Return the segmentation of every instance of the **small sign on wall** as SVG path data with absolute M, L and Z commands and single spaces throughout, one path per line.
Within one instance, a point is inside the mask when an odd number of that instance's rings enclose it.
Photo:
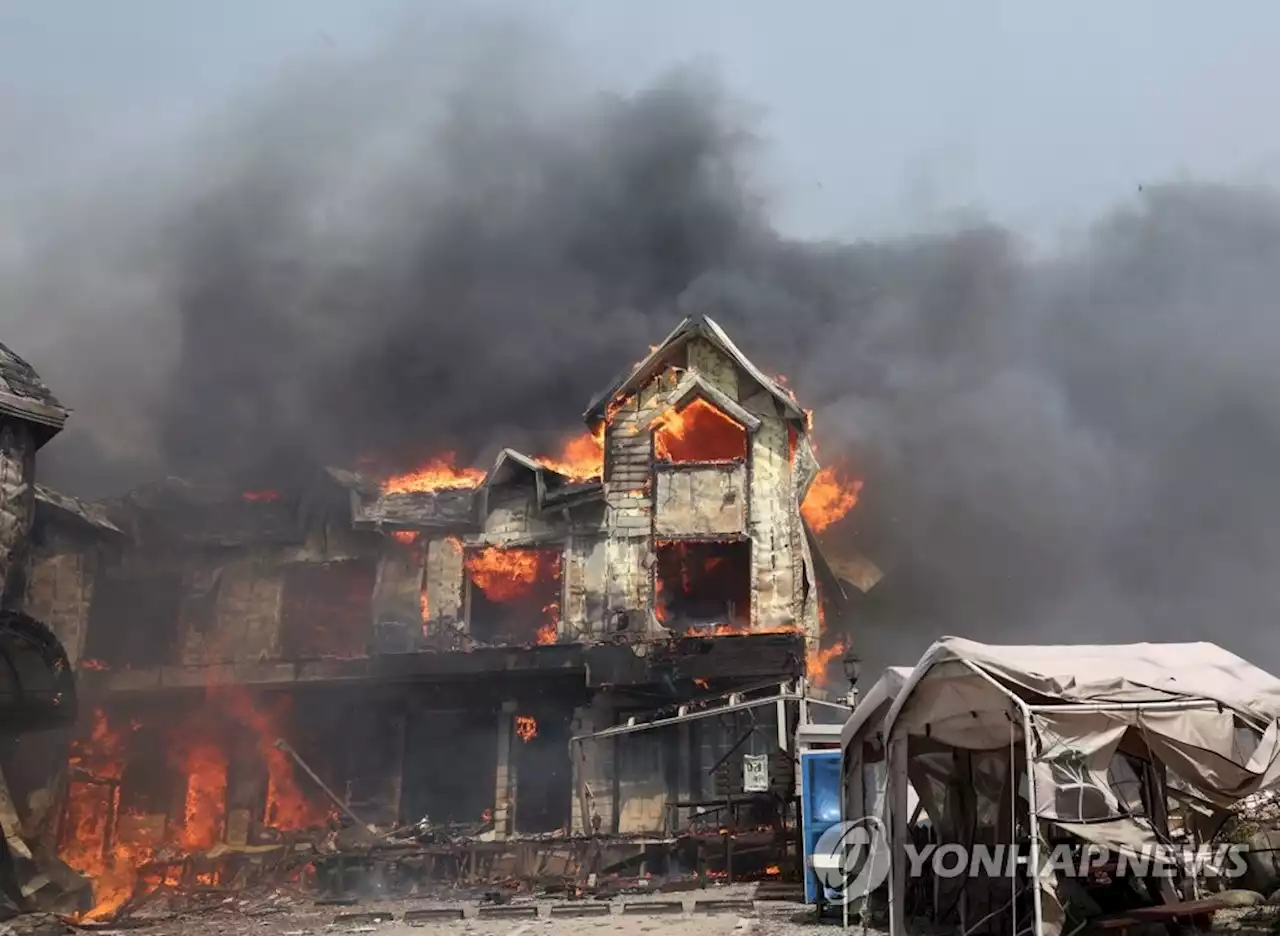
M 748 755 L 743 756 L 743 791 L 749 793 L 759 793 L 768 791 L 769 787 L 768 755 Z

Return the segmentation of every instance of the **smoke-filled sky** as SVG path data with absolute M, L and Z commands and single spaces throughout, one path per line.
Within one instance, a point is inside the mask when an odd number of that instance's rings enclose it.
M 392 4 L 177 5 L 141 0 L 103 6 L 9 0 L 0 14 L 0 338 L 30 359 L 74 412 L 71 428 L 41 454 L 44 480 L 96 497 L 162 473 L 218 472 L 261 484 L 372 452 L 406 463 L 449 448 L 486 465 L 500 444 L 552 452 L 597 389 L 687 313 L 713 314 L 765 369 L 783 372 L 818 417 L 820 453 L 865 477 L 863 500 L 831 547 L 858 546 L 889 574 L 858 607 L 858 638 L 873 663 L 907 662 L 943 632 L 1000 640 L 1213 639 L 1280 671 L 1280 647 L 1269 637 L 1280 606 L 1280 367 L 1280 191 L 1280 128 L 1268 104 L 1280 10 L 1240 3 L 1229 18 L 1189 3 L 1078 4 L 1053 11 L 1015 3 L 967 4 L 961 14 L 883 4 L 523 3 L 518 19 L 492 4 L 437 4 L 409 19 Z

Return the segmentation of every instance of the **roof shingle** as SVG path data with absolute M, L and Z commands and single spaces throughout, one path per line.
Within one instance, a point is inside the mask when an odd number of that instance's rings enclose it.
M 41 445 L 63 428 L 69 413 L 44 383 L 31 365 L 5 345 L 0 342 L 0 413 L 18 417 L 37 425 L 42 431 L 37 435 Z

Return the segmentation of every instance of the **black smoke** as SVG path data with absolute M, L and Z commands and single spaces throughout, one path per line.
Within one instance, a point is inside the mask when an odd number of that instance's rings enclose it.
M 572 432 L 589 397 L 687 314 L 710 313 L 764 369 L 783 372 L 817 416 L 821 456 L 847 464 L 866 480 L 862 504 L 831 537 L 833 549 L 861 549 L 888 572 L 882 585 L 856 602 L 857 639 L 876 662 L 907 662 L 942 632 L 1005 640 L 1213 639 L 1276 668 L 1280 655 L 1266 635 L 1280 613 L 1280 367 L 1280 196 L 1269 190 L 1186 184 L 1148 187 L 1101 219 L 1087 237 L 1047 258 L 1028 253 L 1015 233 L 991 225 L 880 243 L 808 243 L 779 235 L 750 172 L 761 142 L 738 104 L 704 72 L 680 69 L 638 94 L 598 94 L 542 38 L 511 27 L 460 28 L 443 36 L 410 35 L 367 57 L 341 55 L 297 69 L 235 104 L 190 147 L 50 208 L 4 288 L 9 305 L 40 311 L 6 327 L 5 340 L 30 358 L 78 414 L 41 461 L 46 481 L 97 496 L 162 473 L 216 473 L 256 485 L 293 482 L 319 463 L 351 464 L 370 453 L 399 468 L 446 449 L 483 466 L 501 444 L 549 453 Z

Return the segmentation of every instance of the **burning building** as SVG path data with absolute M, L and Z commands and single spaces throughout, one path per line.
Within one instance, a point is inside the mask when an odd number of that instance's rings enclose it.
M 690 318 L 586 408 L 587 432 L 555 459 L 502 450 L 488 472 L 461 467 L 445 454 L 415 472 L 378 480 L 347 469 L 324 468 L 302 490 L 236 490 L 205 482 L 169 478 L 97 507 L 47 493 L 26 595 L 60 634 L 78 668 L 85 716 L 68 783 L 60 841 L 70 864 L 98 878 L 102 907 L 118 904 L 140 871 L 175 853 L 266 847 L 302 830 L 336 829 L 339 814 L 385 831 L 421 822 L 468 827 L 479 838 L 664 835 L 716 790 L 715 770 L 733 753 L 786 749 L 785 728 L 757 724 L 750 706 L 661 733 L 632 733 L 589 746 L 570 742 L 698 708 L 716 699 L 756 699 L 802 680 L 820 681 L 844 642 L 824 635 L 824 617 L 838 618 L 845 585 L 823 558 L 814 533 L 854 507 L 858 489 L 817 466 L 809 415 L 784 386 L 752 365 L 713 320 Z

